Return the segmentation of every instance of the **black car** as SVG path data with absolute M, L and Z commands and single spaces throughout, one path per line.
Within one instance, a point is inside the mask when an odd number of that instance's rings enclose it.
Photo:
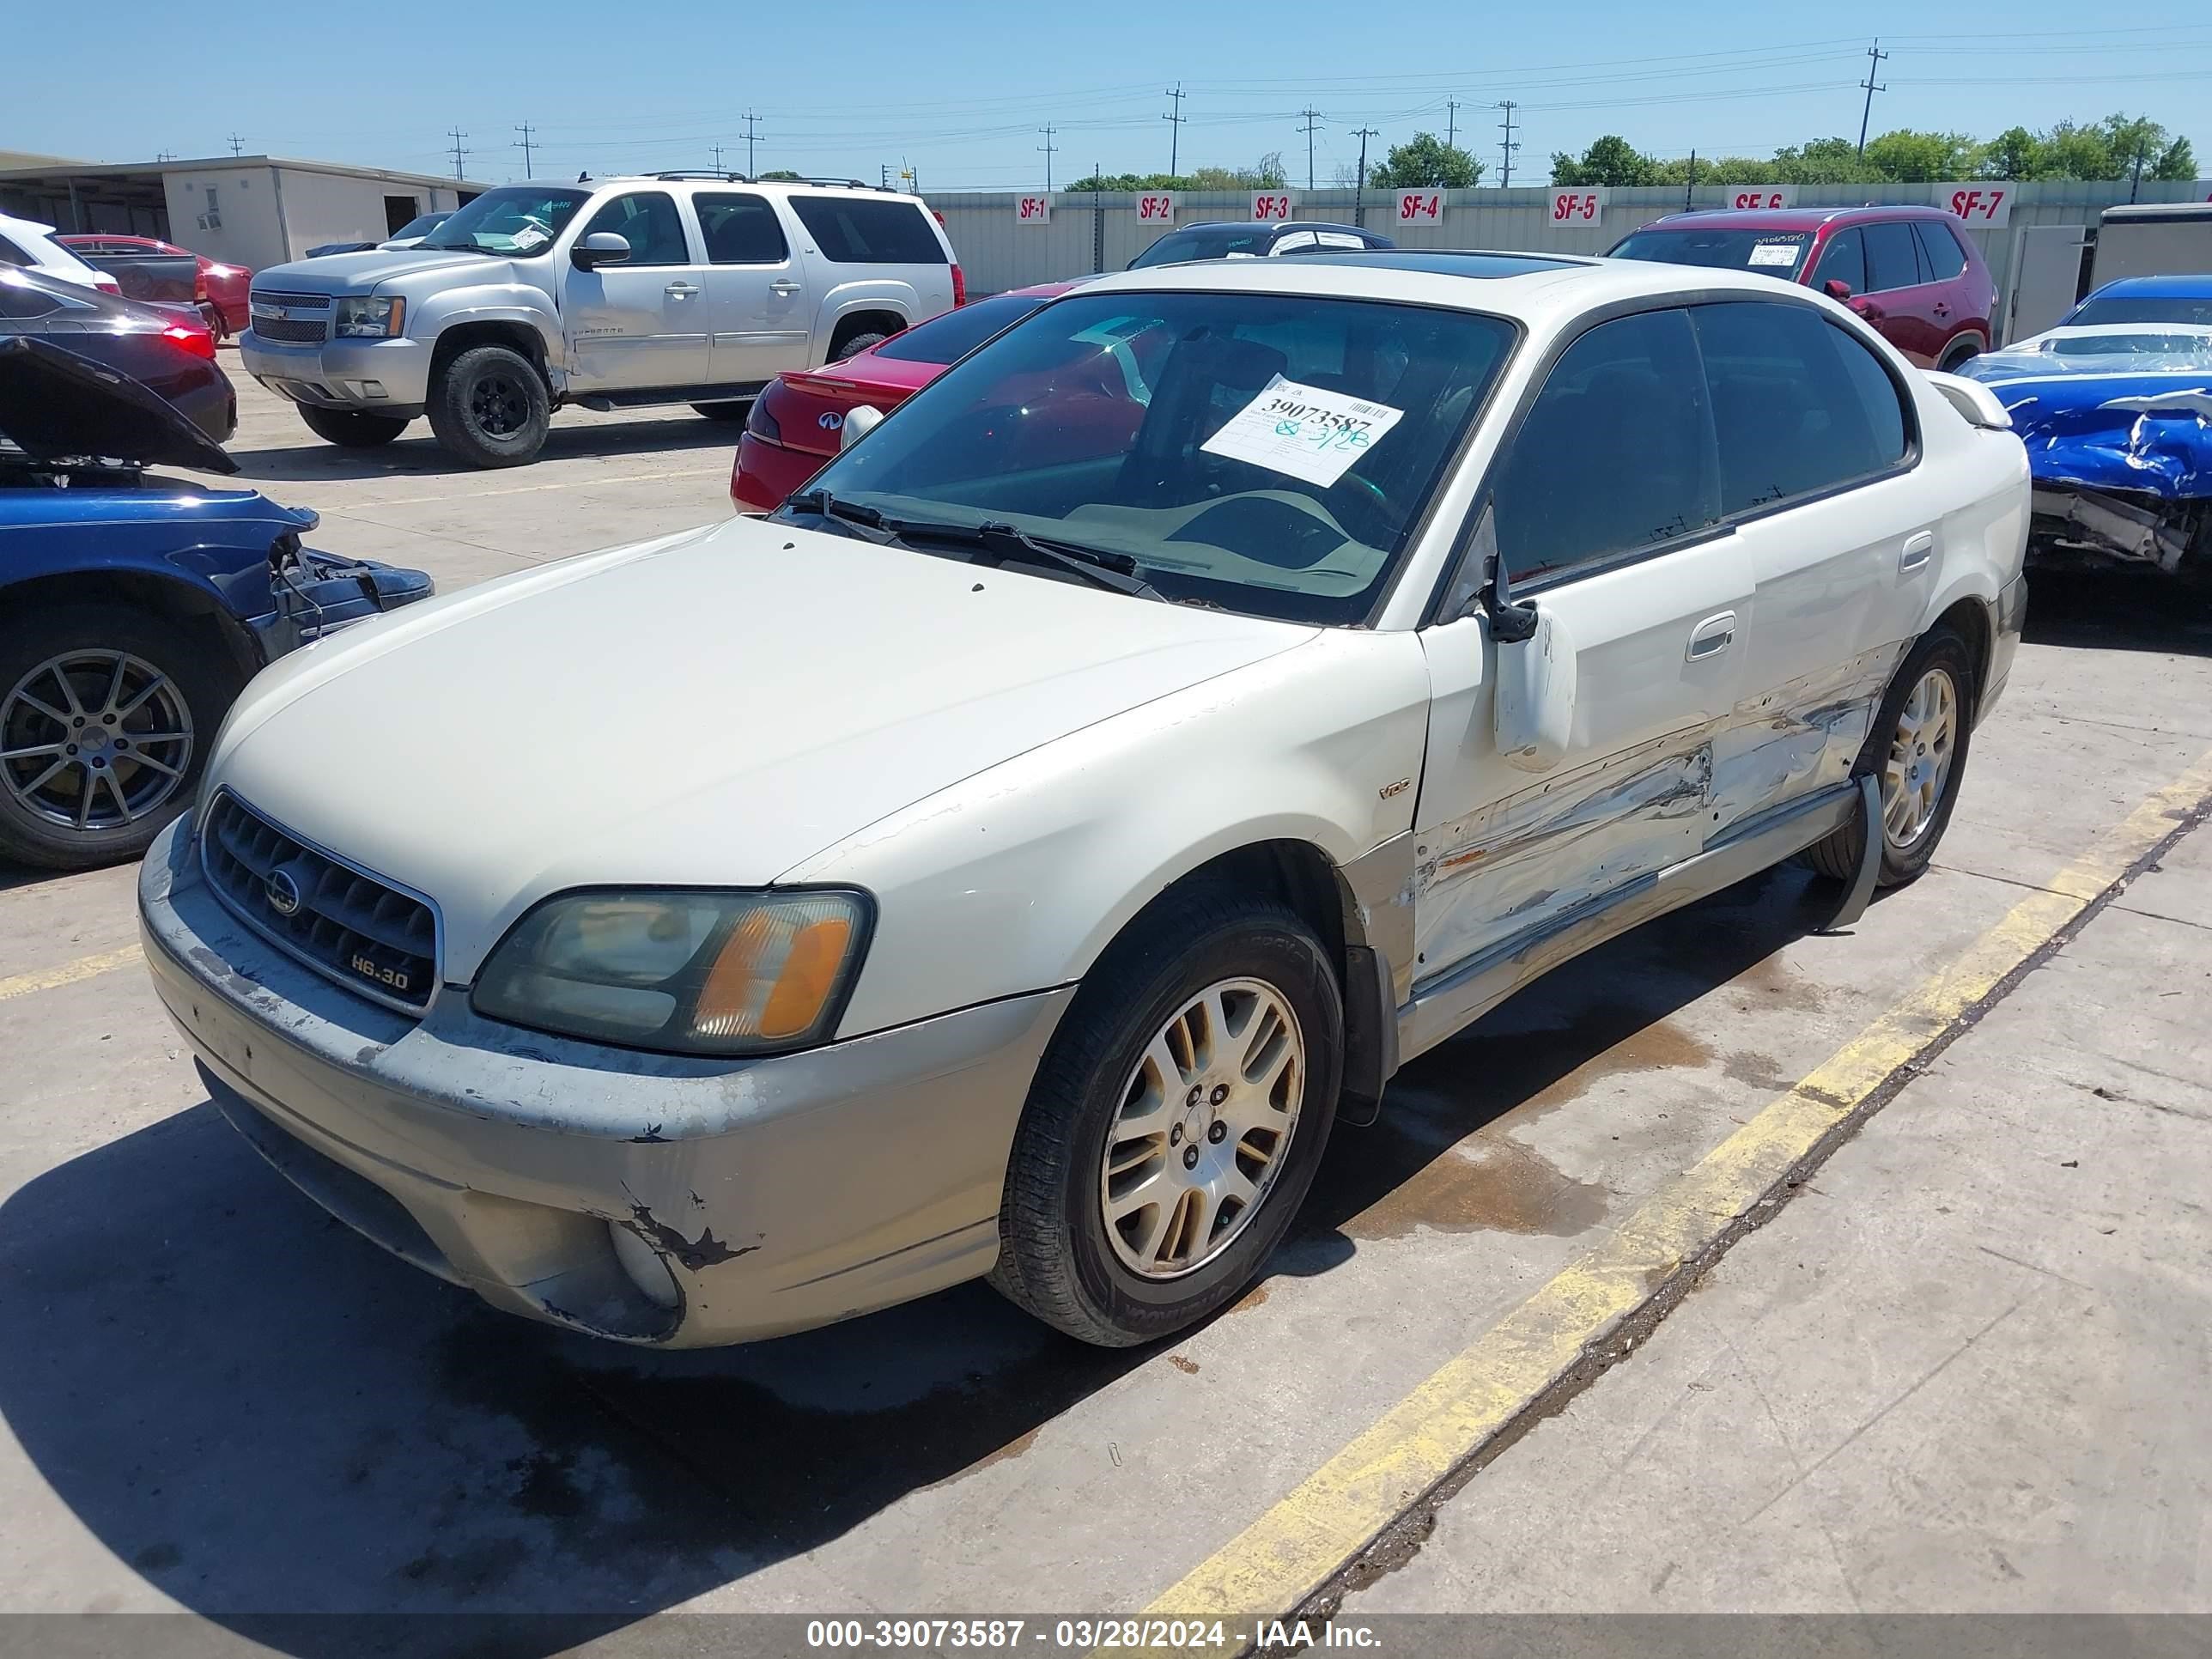
M 1322 222 L 1287 221 L 1275 223 L 1228 222 L 1195 223 L 1170 229 L 1133 260 L 1127 268 L 1131 270 L 1187 262 L 1235 258 L 1259 258 L 1288 254 L 1395 248 L 1392 238 L 1350 225 Z
M 179 410 L 214 444 L 228 441 L 237 428 L 235 390 L 215 361 L 215 337 L 196 309 L 132 301 L 22 269 L 0 266 L 0 339 L 15 334 L 43 338 L 146 386 Z

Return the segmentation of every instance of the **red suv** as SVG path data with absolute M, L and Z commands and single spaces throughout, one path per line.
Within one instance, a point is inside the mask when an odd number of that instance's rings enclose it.
M 1820 289 L 1848 305 L 1917 364 L 1948 369 L 1990 348 L 1997 297 L 1994 280 L 1958 216 L 1932 207 L 1887 207 L 1697 211 L 1673 215 L 1636 230 L 1609 251 L 1611 257 L 1752 270 Z

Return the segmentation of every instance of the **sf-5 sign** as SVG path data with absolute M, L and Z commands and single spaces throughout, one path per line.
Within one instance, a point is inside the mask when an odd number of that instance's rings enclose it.
M 1609 194 L 1606 186 L 1554 190 L 1549 198 L 1549 222 L 1553 225 L 1596 228 L 1601 222 Z

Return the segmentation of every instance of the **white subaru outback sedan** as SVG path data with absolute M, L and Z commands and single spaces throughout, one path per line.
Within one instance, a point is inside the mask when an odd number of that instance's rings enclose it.
M 638 1343 L 721 1344 L 823 1324 L 984 1275 L 1024 1309 L 1088 1341 L 1131 1345 L 1189 1326 L 1238 1293 L 1291 1222 L 1337 1122 L 1372 1119 L 1392 1073 L 1555 963 L 1648 917 L 1800 853 L 1857 895 L 1924 868 L 1961 787 L 1972 729 L 2003 686 L 2021 623 L 2028 464 L 1986 392 L 1916 371 L 1850 312 L 1814 294 L 1710 270 L 1534 256 L 1401 252 L 1190 265 L 1115 276 L 1067 294 L 989 341 L 866 433 L 781 511 L 521 573 L 349 631 L 262 674 L 226 722 L 194 811 L 152 849 L 139 889 L 147 958 L 216 1103 L 273 1165 L 372 1240 L 514 1312 Z

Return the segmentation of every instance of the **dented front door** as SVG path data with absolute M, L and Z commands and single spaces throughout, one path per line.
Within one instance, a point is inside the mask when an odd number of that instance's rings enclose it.
M 1561 622 L 1577 655 L 1572 744 L 1559 766 L 1540 775 L 1518 770 L 1502 757 L 1495 743 L 1492 690 L 1498 651 L 1480 615 L 1423 632 L 1432 690 L 1428 755 L 1416 817 L 1416 987 L 1700 851 L 1716 829 L 1715 744 L 1740 698 L 1754 582 L 1741 539 L 1725 530 L 1695 544 L 1550 586 L 1534 601 Z

